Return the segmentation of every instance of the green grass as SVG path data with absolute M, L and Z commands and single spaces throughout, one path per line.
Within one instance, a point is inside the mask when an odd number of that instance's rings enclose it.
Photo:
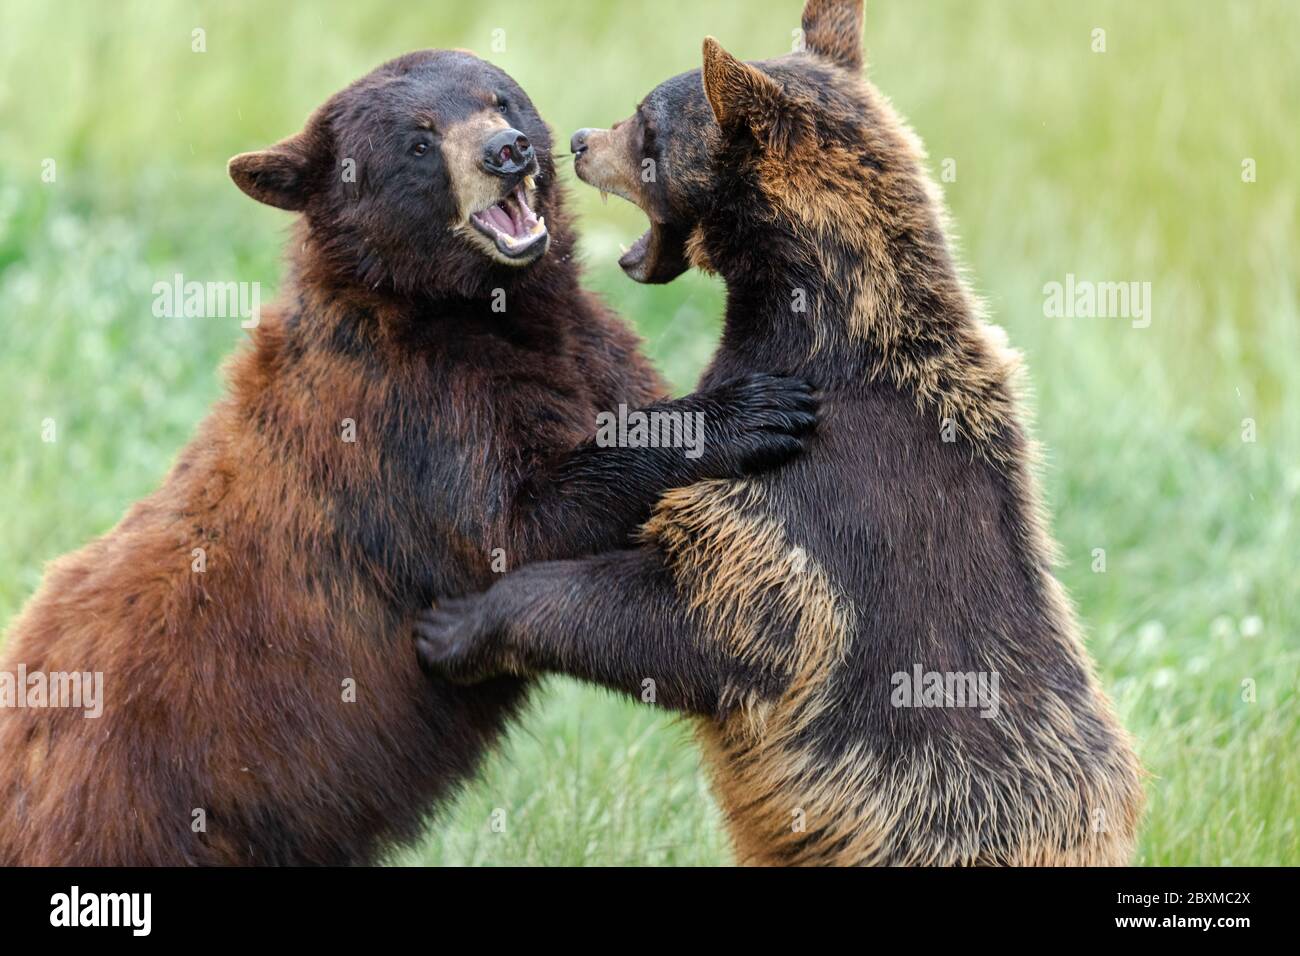
M 1101 673 L 1153 774 L 1139 860 L 1153 864 L 1300 864 L 1300 527 L 1299 155 L 1300 66 L 1287 43 L 1300 31 L 1300 9 L 1286 3 L 875 2 L 869 3 L 868 50 L 873 76 L 927 141 L 934 167 L 955 158 L 958 179 L 944 185 L 975 285 L 1026 357 L 1046 463 L 1044 481 L 1064 559 L 1061 575 L 1078 605 Z M 420 46 L 470 46 L 514 73 L 559 133 L 620 118 L 659 79 L 695 65 L 706 32 L 750 58 L 788 48 L 799 0 L 479 3 L 285 5 L 253 3 L 98 4 L 10 0 L 0 41 L 0 464 L 0 622 L 8 622 L 37 585 L 43 563 L 109 527 L 130 503 L 153 488 L 221 387 L 218 365 L 243 334 L 235 321 L 154 319 L 150 286 L 172 275 L 278 283 L 287 216 L 250 203 L 224 177 L 226 158 L 289 134 L 326 95 L 391 55 Z M 725 863 L 727 848 L 685 723 L 558 679 L 446 820 L 401 863 Z M 721 304 L 718 285 L 693 275 L 665 288 L 634 287 L 612 265 L 618 245 L 644 228 L 634 210 L 575 186 L 590 281 L 646 334 L 650 353 L 684 390 L 713 350 Z M 1144 330 L 1117 319 L 1045 319 L 1042 286 L 1065 277 L 1151 282 L 1155 320 Z M 206 29 L 207 53 L 190 52 L 193 28 Z M 1106 29 L 1106 53 L 1091 52 L 1093 28 Z M 1256 160 L 1257 182 L 1241 182 L 1244 158 Z M 55 419 L 58 441 L 41 442 L 44 419 Z M 57 181 L 41 182 L 44 159 L 56 160 Z M 1106 572 L 1093 573 L 1093 549 L 1106 549 Z M 1240 440 L 1244 418 L 1255 420 L 1257 441 Z M 505 28 L 505 51 L 490 49 L 495 28 Z

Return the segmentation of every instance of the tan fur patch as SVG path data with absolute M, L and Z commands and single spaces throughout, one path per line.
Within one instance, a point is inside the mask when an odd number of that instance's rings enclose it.
M 701 225 L 696 225 L 692 230 L 685 243 L 685 252 L 687 260 L 692 267 L 711 275 L 716 273 L 705 246 L 703 231 Z
M 931 252 L 946 255 L 946 251 L 924 247 L 923 236 L 947 234 L 948 222 L 940 191 L 924 170 L 925 155 L 918 139 L 881 95 L 864 80 L 847 76 L 841 80 L 870 102 L 876 121 L 861 152 L 838 144 L 798 142 L 792 152 L 768 151 L 759 161 L 759 181 L 767 199 L 796 229 L 811 260 L 834 243 L 854 250 L 862 267 L 848 275 L 827 263 L 811 262 L 810 266 L 840 279 L 853 305 L 848 315 L 826 315 L 812 302 L 810 320 L 841 328 L 870 341 L 882 358 L 874 372 L 916 395 L 919 407 L 934 416 L 938 428 L 946 418 L 983 454 L 1002 459 L 1007 451 L 996 439 L 1016 417 L 1020 359 L 1001 333 L 984 320 L 982 306 L 955 269 L 936 273 L 931 263 L 900 255 L 897 237 L 904 236 Z M 940 302 L 938 317 L 907 314 L 906 291 L 920 287 L 934 290 Z M 889 157 L 883 172 L 861 164 L 862 151 Z M 827 333 L 825 328 L 814 328 L 820 342 Z
M 737 691 L 723 702 L 731 710 L 722 722 L 700 720 L 697 730 L 739 862 L 748 864 L 1121 865 L 1131 858 L 1143 800 L 1134 787 L 1141 774 L 1131 747 L 1091 676 L 1092 693 L 1120 741 L 1106 759 L 1114 765 L 1086 772 L 1074 757 L 1091 749 L 1072 707 L 1047 689 L 1033 698 L 1035 720 L 1002 719 L 993 729 L 1007 737 L 1005 751 L 1027 756 L 1001 774 L 974 765 L 977 755 L 958 734 L 929 745 L 904 761 L 888 762 L 861 740 L 831 759 L 808 748 L 801 732 L 834 705 L 833 680 L 855 628 L 853 613 L 822 569 L 788 539 L 781 524 L 768 514 L 761 486 L 748 482 L 711 481 L 668 492 L 643 530 L 644 538 L 662 550 L 692 612 L 699 616 L 702 640 L 718 641 L 735 660 L 782 675 L 786 683 L 775 699 Z M 1073 633 L 1064 636 L 1066 653 L 1090 675 L 1082 647 Z M 1014 663 L 992 661 L 993 666 L 1010 672 Z M 794 636 L 787 644 L 772 639 L 785 632 Z M 1068 607 L 1060 606 L 1058 620 L 1069 620 Z M 996 832 L 999 846 L 984 843 Z
M 500 113 L 485 110 L 468 119 L 447 128 L 443 133 L 442 150 L 449 173 L 461 220 L 466 220 L 472 214 L 490 206 L 502 197 L 502 181 L 483 170 L 484 143 L 494 133 L 510 127 Z
M 614 194 L 638 206 L 649 215 L 652 211 L 644 189 L 639 167 L 636 163 L 637 150 L 632 140 L 637 125 L 632 117 L 608 129 L 592 129 L 587 136 L 587 150 L 582 161 L 582 180 L 603 192 Z

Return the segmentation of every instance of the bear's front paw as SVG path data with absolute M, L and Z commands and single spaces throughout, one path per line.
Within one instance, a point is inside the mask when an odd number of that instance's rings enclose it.
M 416 615 L 413 634 L 419 665 L 429 678 L 443 678 L 456 683 L 473 684 L 500 673 L 503 668 L 498 649 L 500 634 L 492 624 L 484 594 L 442 600 L 435 606 Z
M 739 477 L 777 467 L 803 451 L 807 440 L 816 430 L 819 401 L 813 386 L 802 379 L 763 374 L 754 374 L 720 387 L 710 395 L 719 406 L 713 424 L 718 426 L 707 439 L 715 442 L 709 452 L 717 461 L 718 477 L 728 478 Z

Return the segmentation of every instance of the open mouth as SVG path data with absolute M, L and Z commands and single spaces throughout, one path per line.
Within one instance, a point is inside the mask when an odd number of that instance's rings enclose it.
M 643 234 L 629 247 L 623 250 L 623 255 L 617 260 L 621 268 L 631 277 L 639 281 L 645 281 L 645 261 L 649 251 L 653 231 L 653 227 Z
M 512 192 L 487 208 L 471 214 L 470 221 L 481 233 L 494 242 L 497 249 L 507 259 L 529 259 L 544 249 L 548 234 L 544 217 L 538 217 L 528 204 L 526 192 L 532 181 L 530 176 L 520 181 Z
M 669 282 L 688 268 L 685 251 L 688 229 L 675 223 L 664 222 L 640 201 L 606 177 L 592 170 L 590 163 L 582 161 L 589 154 L 583 153 L 575 158 L 575 171 L 579 179 L 598 189 L 604 202 L 611 193 L 630 202 L 643 212 L 649 220 L 649 228 L 628 247 L 623 248 L 618 263 L 628 277 L 640 283 L 659 284 Z
M 624 248 L 618 263 L 628 277 L 640 283 L 658 284 L 668 282 L 689 268 L 685 253 L 686 231 L 672 224 L 659 222 L 651 218 L 650 227 L 630 247 Z
M 651 218 L 651 225 L 630 247 L 621 246 L 622 255 L 617 262 L 628 276 L 639 282 L 648 281 L 647 258 L 654 243 L 656 225 Z M 585 175 L 579 157 L 575 162 L 575 169 L 579 178 L 598 188 L 603 203 L 608 203 L 608 196 L 612 193 L 645 211 L 641 204 L 621 190 L 589 180 Z

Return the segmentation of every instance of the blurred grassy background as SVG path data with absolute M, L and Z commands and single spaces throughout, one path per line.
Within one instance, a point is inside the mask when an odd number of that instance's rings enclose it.
M 953 158 L 958 177 L 945 188 L 975 285 L 1027 358 L 1047 460 L 1045 484 L 1066 563 L 1061 571 L 1088 627 L 1089 645 L 1153 776 L 1140 860 L 1148 864 L 1300 864 L 1300 586 L 1297 281 L 1300 64 L 1287 44 L 1300 34 L 1300 6 L 1283 2 L 868 2 L 867 50 L 872 75 L 926 140 L 934 169 Z M 155 484 L 221 388 L 218 366 L 243 334 L 236 320 L 154 319 L 151 284 L 171 276 L 277 284 L 288 216 L 245 199 L 224 175 L 228 156 L 287 136 L 327 95 L 396 53 L 427 46 L 468 46 L 514 74 L 559 134 L 621 118 L 661 78 L 697 65 L 701 37 L 710 32 L 746 58 L 788 50 L 800 0 L 583 0 L 287 3 L 241 2 L 104 3 L 7 0 L 0 42 L 0 330 L 0 472 L 0 623 L 7 623 L 39 582 L 43 563 L 103 531 Z M 685 726 L 652 711 L 558 680 L 450 817 L 401 863 L 725 863 L 727 850 Z M 618 247 L 645 228 L 638 212 L 575 185 L 590 282 L 641 328 L 653 356 L 683 391 L 713 350 L 721 305 L 719 286 L 693 274 L 664 289 L 634 286 L 614 267 Z M 1155 319 L 1143 330 L 1122 319 L 1045 319 L 1042 286 L 1070 273 L 1082 279 L 1151 282 Z M 504 834 L 488 825 L 494 808 L 507 811 Z M 58 442 L 41 442 L 45 419 L 56 421 Z M 191 52 L 194 29 L 205 30 L 206 53 Z M 1093 572 L 1093 549 L 1106 549 L 1106 572 Z M 1244 159 L 1254 159 L 1258 181 L 1242 182 Z M 1242 441 L 1243 418 L 1255 421 L 1257 441 Z M 1106 52 L 1093 52 L 1093 29 L 1105 29 Z

